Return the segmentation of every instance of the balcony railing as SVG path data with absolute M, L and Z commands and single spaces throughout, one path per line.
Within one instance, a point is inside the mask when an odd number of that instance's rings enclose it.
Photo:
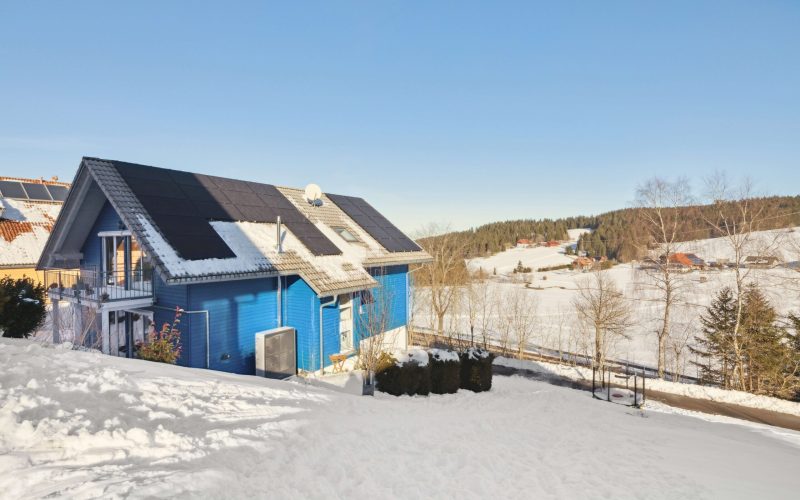
M 103 272 L 87 269 L 68 270 L 58 269 L 46 269 L 45 274 L 45 282 L 51 299 L 64 299 L 76 302 L 86 302 L 101 303 L 135 299 L 153 298 L 152 278 L 152 269 L 139 269 L 127 271 Z

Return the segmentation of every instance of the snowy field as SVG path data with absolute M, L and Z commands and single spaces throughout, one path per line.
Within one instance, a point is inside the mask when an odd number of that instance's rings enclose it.
M 547 347 L 589 354 L 591 349 L 585 334 L 577 324 L 573 304 L 579 285 L 590 279 L 589 273 L 569 270 L 563 270 L 517 275 L 510 273 L 519 261 L 532 269 L 573 260 L 563 252 L 570 242 L 557 247 L 508 250 L 487 258 L 467 261 L 471 270 L 482 268 L 489 273 L 490 299 L 496 303 L 490 314 L 492 319 L 489 326 L 492 336 L 497 338 L 503 306 L 514 293 L 523 293 L 534 318 L 534 334 L 529 342 Z M 633 264 L 621 264 L 607 271 L 631 305 L 636 324 L 628 332 L 630 339 L 620 339 L 611 349 L 611 357 L 655 366 L 657 355 L 657 334 L 663 309 L 658 299 L 658 291 L 648 284 L 648 277 Z M 734 271 L 728 270 L 695 271 L 682 275 L 678 303 L 672 313 L 673 330 L 668 347 L 668 369 L 694 375 L 695 371 L 685 347 L 699 331 L 699 317 L 710 303 L 715 293 L 724 286 L 734 286 Z M 746 271 L 749 280 L 760 284 L 780 314 L 800 311 L 800 272 L 782 268 Z M 745 255 L 767 254 L 780 256 L 783 261 L 795 262 L 800 254 L 800 228 L 756 233 Z M 725 241 L 718 238 L 688 242 L 681 246 L 680 251 L 692 252 L 709 261 L 732 256 Z M 431 328 L 435 327 L 435 319 L 429 306 L 428 291 L 422 286 L 416 289 L 413 320 L 416 325 Z M 446 329 L 456 332 L 469 332 L 466 298 L 462 299 L 446 318 Z M 498 275 L 494 277 L 490 266 L 497 266 Z M 577 231 L 570 236 L 577 239 Z
M 587 229 L 570 229 L 568 233 L 571 241 L 558 247 L 512 248 L 506 251 L 498 253 L 489 257 L 471 259 L 468 263 L 470 270 L 475 271 L 481 269 L 485 272 L 491 274 L 495 271 L 499 274 L 510 274 L 520 261 L 524 267 L 529 267 L 534 270 L 541 268 L 557 266 L 571 263 L 573 258 L 565 255 L 564 251 L 566 246 L 574 244 L 581 235 L 590 231 Z
M 0 495 L 4 498 L 72 497 L 319 498 L 795 498 L 800 485 L 796 469 L 800 448 L 800 433 L 714 417 L 697 418 L 679 414 L 668 407 L 642 411 L 591 399 L 590 394 L 520 378 L 497 377 L 490 393 L 424 397 L 362 397 L 294 382 L 280 382 L 40 346 L 35 342 L 1 339 L 0 346 Z

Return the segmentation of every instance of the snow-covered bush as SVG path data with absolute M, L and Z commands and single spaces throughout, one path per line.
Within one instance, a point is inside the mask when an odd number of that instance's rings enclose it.
M 427 352 L 417 349 L 413 349 L 409 351 L 399 351 L 391 354 L 387 353 L 381 353 L 376 374 L 377 389 L 383 392 L 397 396 L 404 395 L 428 395 L 430 391 L 430 366 Z
M 495 356 L 491 353 L 481 348 L 470 348 L 461 354 L 460 388 L 467 389 L 476 392 L 490 391 L 492 383 L 492 364 Z
M 432 349 L 429 351 L 430 359 L 430 389 L 433 394 L 449 394 L 456 393 L 460 386 L 460 359 L 458 353 L 448 350 Z
M 173 323 L 164 323 L 160 332 L 153 330 L 149 333 L 146 343 L 138 342 L 136 346 L 136 351 L 139 358 L 146 360 L 171 364 L 175 364 L 180 356 L 182 348 L 180 340 L 180 332 L 178 327 L 183 310 L 176 307 Z

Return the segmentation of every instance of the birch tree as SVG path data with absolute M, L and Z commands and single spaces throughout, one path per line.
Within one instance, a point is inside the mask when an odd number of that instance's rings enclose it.
M 679 251 L 681 246 L 682 230 L 686 219 L 684 210 L 692 202 L 690 187 L 687 179 L 683 177 L 671 182 L 654 176 L 639 186 L 636 192 L 636 204 L 638 217 L 643 224 L 644 234 L 643 244 L 652 259 L 649 265 L 640 268 L 646 276 L 645 285 L 655 290 L 663 307 L 659 328 L 656 332 L 657 340 L 657 362 L 658 376 L 663 379 L 666 364 L 667 342 L 670 332 L 673 309 L 680 298 L 685 282 L 684 275 L 671 264 L 670 257 Z
M 731 338 L 734 361 L 735 384 L 738 389 L 745 390 L 746 381 L 743 339 L 741 334 L 744 311 L 744 299 L 747 286 L 750 281 L 751 268 L 746 267 L 745 260 L 749 252 L 757 248 L 759 252 L 768 252 L 770 243 L 765 241 L 758 242 L 755 233 L 760 230 L 763 222 L 765 205 L 761 200 L 755 197 L 752 181 L 746 179 L 738 186 L 732 184 L 724 173 L 718 173 L 706 180 L 707 195 L 714 207 L 713 215 L 706 218 L 707 222 L 725 242 L 731 256 L 730 261 L 734 272 L 735 316 Z

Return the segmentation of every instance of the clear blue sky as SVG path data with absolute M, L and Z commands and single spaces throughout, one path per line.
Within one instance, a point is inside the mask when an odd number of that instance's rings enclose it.
M 299 187 L 316 181 L 325 191 L 363 196 L 407 231 L 433 220 L 464 228 L 495 220 L 597 213 L 627 205 L 637 183 L 652 175 L 684 174 L 696 179 L 722 168 L 735 176 L 751 173 L 764 193 L 800 194 L 800 3 L 796 1 L 574 2 L 408 2 L 375 0 L 358 2 L 167 2 L 5 1 L 0 4 L 0 175 L 72 178 L 81 156 L 97 156 Z

